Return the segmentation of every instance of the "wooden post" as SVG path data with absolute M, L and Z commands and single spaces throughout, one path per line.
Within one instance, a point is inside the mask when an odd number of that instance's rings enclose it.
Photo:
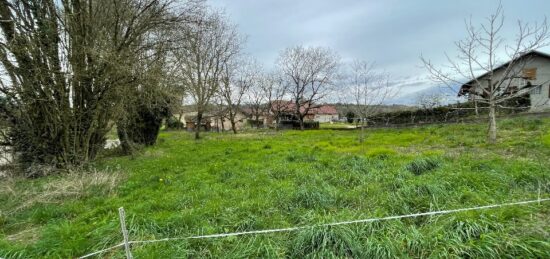
M 125 220 L 125 212 L 123 207 L 120 207 L 119 210 L 120 223 L 123 236 L 124 240 L 124 245 L 127 259 L 133 259 L 133 257 L 130 250 L 130 247 L 128 235 L 128 231 L 126 227 Z

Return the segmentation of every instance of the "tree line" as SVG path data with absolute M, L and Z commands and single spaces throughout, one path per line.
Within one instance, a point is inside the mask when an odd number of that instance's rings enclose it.
M 93 160 L 104 147 L 107 135 L 115 126 L 123 153 L 130 154 L 141 146 L 155 144 L 162 122 L 178 113 L 181 119 L 183 99 L 191 99 L 196 115 L 195 139 L 200 138 L 201 125 L 216 104 L 230 122 L 232 131 L 237 134 L 237 113 L 245 104 L 256 121 L 267 113 L 278 122 L 279 114 L 291 112 L 303 130 L 307 114 L 327 99 L 347 103 L 364 128 L 369 118 L 381 112 L 379 108 L 399 91 L 391 84 L 389 75 L 370 62 L 357 60 L 345 65 L 336 51 L 326 47 L 294 46 L 281 51 L 273 69 L 266 70 L 252 57 L 244 52 L 245 37 L 223 12 L 210 7 L 202 0 L 0 0 L 0 88 L 1 144 L 12 148 L 23 168 L 31 168 L 35 165 L 48 164 L 58 168 L 79 166 Z M 468 24 L 468 38 L 456 43 L 460 56 L 451 59 L 451 73 L 437 68 L 424 58 L 424 64 L 435 80 L 449 85 L 473 77 L 473 72 L 483 68 L 489 75 L 489 88 L 482 89 L 476 100 L 487 103 L 489 108 L 489 141 L 494 142 L 496 138 L 495 106 L 517 96 L 520 92 L 509 91 L 512 79 L 521 78 L 521 73 L 513 69 L 514 65 L 524 61 L 518 58 L 524 53 L 548 45 L 548 32 L 546 22 L 532 27 L 519 23 L 519 37 L 514 47 L 503 46 L 511 51 L 511 62 L 505 67 L 506 77 L 500 79 L 493 76 L 497 51 L 503 40 L 498 34 L 503 23 L 501 6 L 480 30 Z M 360 141 L 366 138 L 361 130 Z
M 279 100 L 290 99 L 295 105 L 295 112 L 302 128 L 306 114 L 331 91 L 340 79 L 340 60 L 338 55 L 329 48 L 295 46 L 281 51 L 275 71 L 267 72 L 251 57 L 243 53 L 244 38 L 223 12 L 213 9 L 200 0 L 177 1 L 166 0 L 0 0 L 0 62 L 3 74 L 0 78 L 0 114 L 2 118 L 2 145 L 12 147 L 22 168 L 31 168 L 35 165 L 48 164 L 58 168 L 79 166 L 93 160 L 104 147 L 107 134 L 115 127 L 123 152 L 129 154 L 141 146 L 154 144 L 163 121 L 181 110 L 183 97 L 192 99 L 197 114 L 195 122 L 199 125 L 213 103 L 220 102 L 226 110 L 234 133 L 238 132 L 235 125 L 236 114 L 244 102 L 248 105 L 257 119 L 267 110 L 273 113 L 281 112 L 285 107 L 271 105 Z M 196 127 L 195 137 L 200 138 L 200 127 Z
M 116 124 L 124 149 L 129 152 L 134 144 L 150 144 L 155 142 L 150 136 L 158 130 L 159 118 L 167 113 L 176 93 L 168 73 L 169 53 L 177 44 L 177 27 L 182 24 L 195 23 L 203 4 L 198 1 L 189 1 L 182 4 L 169 0 L 35 0 L 1 0 L 0 5 L 0 59 L 2 70 L 0 89 L 2 101 L 1 111 L 4 127 L 2 131 L 3 143 L 12 147 L 22 165 L 27 168 L 35 164 L 50 164 L 60 168 L 83 164 L 95 158 L 104 145 L 107 132 Z

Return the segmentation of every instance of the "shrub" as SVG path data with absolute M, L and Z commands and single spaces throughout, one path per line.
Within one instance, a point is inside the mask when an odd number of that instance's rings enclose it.
M 355 121 L 355 117 L 356 117 L 354 112 L 352 111 L 348 111 L 345 116 L 346 116 L 347 123 L 351 123 L 350 124 L 354 122 Z
M 464 119 L 465 117 L 474 116 L 475 114 L 474 104 L 471 102 L 466 102 L 464 103 L 454 104 L 426 109 L 407 110 L 381 113 L 368 119 L 370 123 L 376 125 L 395 125 L 404 124 L 427 123 L 458 122 Z M 520 112 L 527 110 L 530 105 L 528 97 L 519 97 L 510 101 L 510 105 L 504 105 L 510 107 L 516 107 L 513 109 L 499 109 L 498 114 L 508 114 Z M 487 105 L 485 104 L 478 103 L 478 112 L 483 115 L 488 113 Z
M 406 167 L 406 170 L 416 175 L 420 175 L 433 170 L 439 167 L 440 167 L 440 161 L 434 158 L 428 157 L 426 158 L 418 158 L 409 163 Z
M 289 121 L 280 121 L 279 124 L 279 128 L 282 129 L 300 129 L 300 122 L 296 120 L 293 120 Z M 319 129 L 320 124 L 318 123 L 320 122 L 312 121 L 304 121 L 304 129 Z
M 166 128 L 171 129 L 182 129 L 184 128 L 184 124 L 177 118 L 173 116 L 166 119 Z

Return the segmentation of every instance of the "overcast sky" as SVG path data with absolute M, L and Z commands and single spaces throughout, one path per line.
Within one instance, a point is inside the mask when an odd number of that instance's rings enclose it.
M 402 94 L 392 101 L 398 103 L 415 103 L 415 96 L 420 93 L 436 91 L 433 83 L 426 79 L 426 72 L 418 58 L 422 54 L 436 63 L 442 63 L 446 52 L 452 55 L 454 51 L 453 43 L 465 37 L 464 21 L 471 17 L 475 24 L 480 22 L 497 8 L 498 1 L 467 0 L 455 1 L 421 0 L 410 1 L 406 0 L 363 0 L 209 0 L 212 6 L 223 9 L 233 22 L 239 26 L 239 31 L 248 37 L 245 50 L 260 61 L 267 68 L 272 68 L 280 51 L 287 47 L 298 45 L 330 47 L 338 52 L 344 62 L 359 59 L 376 62 L 377 66 L 391 74 L 394 82 L 402 85 Z M 550 0 L 503 0 L 505 23 L 503 36 L 512 40 L 517 30 L 516 20 L 520 19 L 527 22 L 542 21 L 550 11 Z M 542 50 L 550 53 L 550 47 Z

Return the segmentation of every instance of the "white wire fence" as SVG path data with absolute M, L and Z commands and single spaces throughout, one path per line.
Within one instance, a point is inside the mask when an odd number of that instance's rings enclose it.
M 124 247 L 125 254 L 127 259 L 133 259 L 131 251 L 131 245 L 136 244 L 146 244 L 182 240 L 198 239 L 221 238 L 235 236 L 254 235 L 284 232 L 291 232 L 310 228 L 334 226 L 374 222 L 418 217 L 448 214 L 468 211 L 481 210 L 503 207 L 523 205 L 550 201 L 550 198 L 541 198 L 539 193 L 539 198 L 535 200 L 531 200 L 505 203 L 488 205 L 464 208 L 445 210 L 424 212 L 420 213 L 373 218 L 336 222 L 316 225 L 291 227 L 249 231 L 203 235 L 168 238 L 149 240 L 143 240 L 133 241 L 129 239 L 128 231 L 126 227 L 124 207 L 119 208 L 119 213 L 121 229 L 123 237 L 123 242 L 119 244 L 84 255 L 78 258 L 88 258 L 93 256 L 100 255 L 104 253 L 117 248 Z

